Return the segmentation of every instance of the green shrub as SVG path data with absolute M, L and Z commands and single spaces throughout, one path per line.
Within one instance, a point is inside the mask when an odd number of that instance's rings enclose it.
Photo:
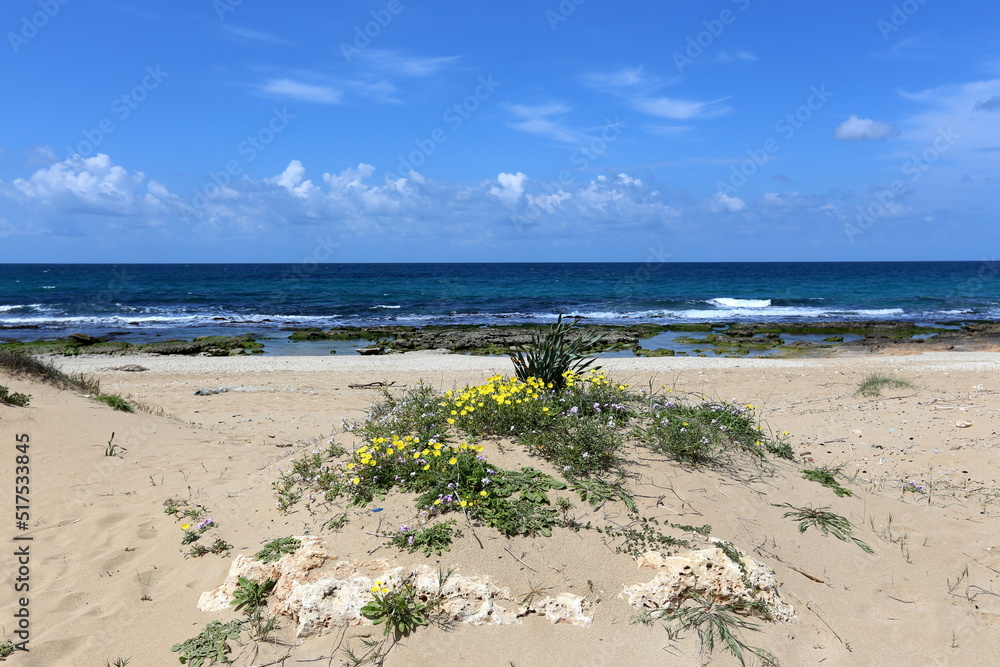
M 515 368 L 516 377 L 525 383 L 530 378 L 536 378 L 558 391 L 566 384 L 566 373 L 579 373 L 591 366 L 595 360 L 587 357 L 588 350 L 592 349 L 600 339 L 601 335 L 589 334 L 569 335 L 578 319 L 571 323 L 563 322 L 563 317 L 561 313 L 556 322 L 547 329 L 533 333 L 530 345 L 516 345 L 514 351 L 510 356 Z
M 420 550 L 428 557 L 433 553 L 440 556 L 442 552 L 449 550 L 454 537 L 461 537 L 463 532 L 454 529 L 455 520 L 450 520 L 420 529 L 412 529 L 405 524 L 389 539 L 392 545 L 411 553 Z
M 102 394 L 94 396 L 94 400 L 104 403 L 116 410 L 130 413 L 134 412 L 133 408 L 125 399 L 118 395 L 114 394 Z
M 0 404 L 10 405 L 20 407 L 25 407 L 30 403 L 31 396 L 23 393 L 17 392 L 10 393 L 8 387 L 0 385 Z
M 376 581 L 372 589 L 374 599 L 360 609 L 361 614 L 377 625 L 384 623 L 383 634 L 387 635 L 391 631 L 404 637 L 420 626 L 426 626 L 428 622 L 425 613 L 426 605 L 416 600 L 416 590 L 410 582 L 403 582 L 390 588 L 385 586 L 382 581 Z
M 646 426 L 636 426 L 635 433 L 641 442 L 655 451 L 665 454 L 679 461 L 692 464 L 713 463 L 732 451 L 742 451 L 760 459 L 764 459 L 764 442 L 767 438 L 753 417 L 751 405 L 746 407 L 731 403 L 705 401 L 695 405 L 687 405 L 681 400 L 653 405 Z

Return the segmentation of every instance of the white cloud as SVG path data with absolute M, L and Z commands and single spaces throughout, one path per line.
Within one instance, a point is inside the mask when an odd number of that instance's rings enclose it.
M 309 102 L 332 104 L 339 104 L 342 99 L 342 93 L 331 86 L 306 83 L 285 78 L 268 80 L 259 89 L 266 94 Z
M 584 78 L 584 83 L 593 88 L 619 97 L 639 111 L 650 115 L 673 120 L 687 120 L 702 117 L 715 117 L 727 113 L 731 110 L 722 104 L 723 100 L 704 101 L 688 100 L 660 95 L 656 92 L 666 86 L 676 83 L 679 79 L 664 79 L 646 75 L 642 67 L 605 73 L 589 73 Z M 750 53 L 739 52 L 749 58 L 754 58 Z
M 142 212 L 147 190 L 158 204 L 155 193 L 167 194 L 160 184 L 151 181 L 152 191 L 145 184 L 145 176 L 141 172 L 129 173 L 121 167 L 113 164 L 108 155 L 99 154 L 90 158 L 83 158 L 77 155 L 38 170 L 27 179 L 15 178 L 13 185 L 20 198 L 69 210 L 112 215 L 133 215 Z
M 520 171 L 515 174 L 505 173 L 500 173 L 497 178 L 498 186 L 493 186 L 489 191 L 490 194 L 496 197 L 509 206 L 515 205 L 524 193 L 524 184 L 528 177 Z
M 433 57 L 409 55 L 395 50 L 369 48 L 362 51 L 358 57 L 360 63 L 396 76 L 415 77 L 424 77 L 433 75 L 447 68 L 459 60 L 460 56 Z
M 584 83 L 589 86 L 596 88 L 608 88 L 612 89 L 624 87 L 631 87 L 645 85 L 649 82 L 643 73 L 643 66 L 634 68 L 625 68 L 619 71 L 604 73 L 592 73 L 586 74 L 583 78 Z
M 273 34 L 224 23 L 219 26 L 232 37 L 236 38 L 236 41 L 247 42 L 255 42 L 275 44 L 288 44 L 288 42 Z
M 268 180 L 271 182 L 284 188 L 290 193 L 297 197 L 302 198 L 308 197 L 314 186 L 311 180 L 303 180 L 305 169 L 302 163 L 298 160 L 292 160 L 283 173 Z
M 736 52 L 720 51 L 716 58 L 720 62 L 725 62 L 744 61 L 751 62 L 759 60 L 755 55 L 747 51 L 741 51 Z
M 572 143 L 581 141 L 584 137 L 579 133 L 567 128 L 561 121 L 552 117 L 564 115 L 571 110 L 567 105 L 555 103 L 540 105 L 527 105 L 517 104 L 509 105 L 510 110 L 517 119 L 509 123 L 510 127 L 526 132 L 543 136 L 562 142 Z
M 894 126 L 886 122 L 861 118 L 852 114 L 848 119 L 841 123 L 834 131 L 833 135 L 835 139 L 857 141 L 883 139 L 895 136 L 899 134 Z
M 740 198 L 736 196 L 730 196 L 721 191 L 716 193 L 711 199 L 709 203 L 709 209 L 714 212 L 719 213 L 723 212 L 728 213 L 737 213 L 743 211 L 746 207 L 746 203 Z

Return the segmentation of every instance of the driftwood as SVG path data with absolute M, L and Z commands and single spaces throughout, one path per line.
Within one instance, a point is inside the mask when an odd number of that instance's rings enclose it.
M 378 382 L 349 384 L 348 387 L 352 389 L 386 388 L 395 386 L 395 381 L 386 382 L 376 381 Z

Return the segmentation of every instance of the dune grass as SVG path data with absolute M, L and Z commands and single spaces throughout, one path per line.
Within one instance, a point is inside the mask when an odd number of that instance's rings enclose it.
M 911 381 L 884 373 L 876 372 L 870 374 L 863 379 L 856 388 L 855 395 L 866 397 L 879 397 L 884 389 L 915 389 L 916 387 Z
M 67 374 L 56 367 L 52 362 L 29 355 L 8 350 L 0 350 L 0 370 L 6 371 L 12 375 L 34 379 L 57 387 L 75 390 L 83 393 L 95 395 L 100 394 L 100 384 L 98 379 L 82 374 Z

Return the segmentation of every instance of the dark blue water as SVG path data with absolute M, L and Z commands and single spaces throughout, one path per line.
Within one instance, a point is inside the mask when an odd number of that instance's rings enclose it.
M 60 335 L 71 332 L 104 333 L 114 330 L 144 335 L 194 336 L 220 332 L 276 333 L 286 327 L 358 325 L 501 324 L 550 322 L 560 311 L 592 323 L 868 320 L 902 320 L 930 323 L 945 320 L 1000 319 L 1000 268 L 992 262 L 846 263 L 679 263 L 413 264 L 37 265 L 0 265 L 0 327 L 35 325 L 38 329 L 8 329 L 2 336 L 23 338 Z

